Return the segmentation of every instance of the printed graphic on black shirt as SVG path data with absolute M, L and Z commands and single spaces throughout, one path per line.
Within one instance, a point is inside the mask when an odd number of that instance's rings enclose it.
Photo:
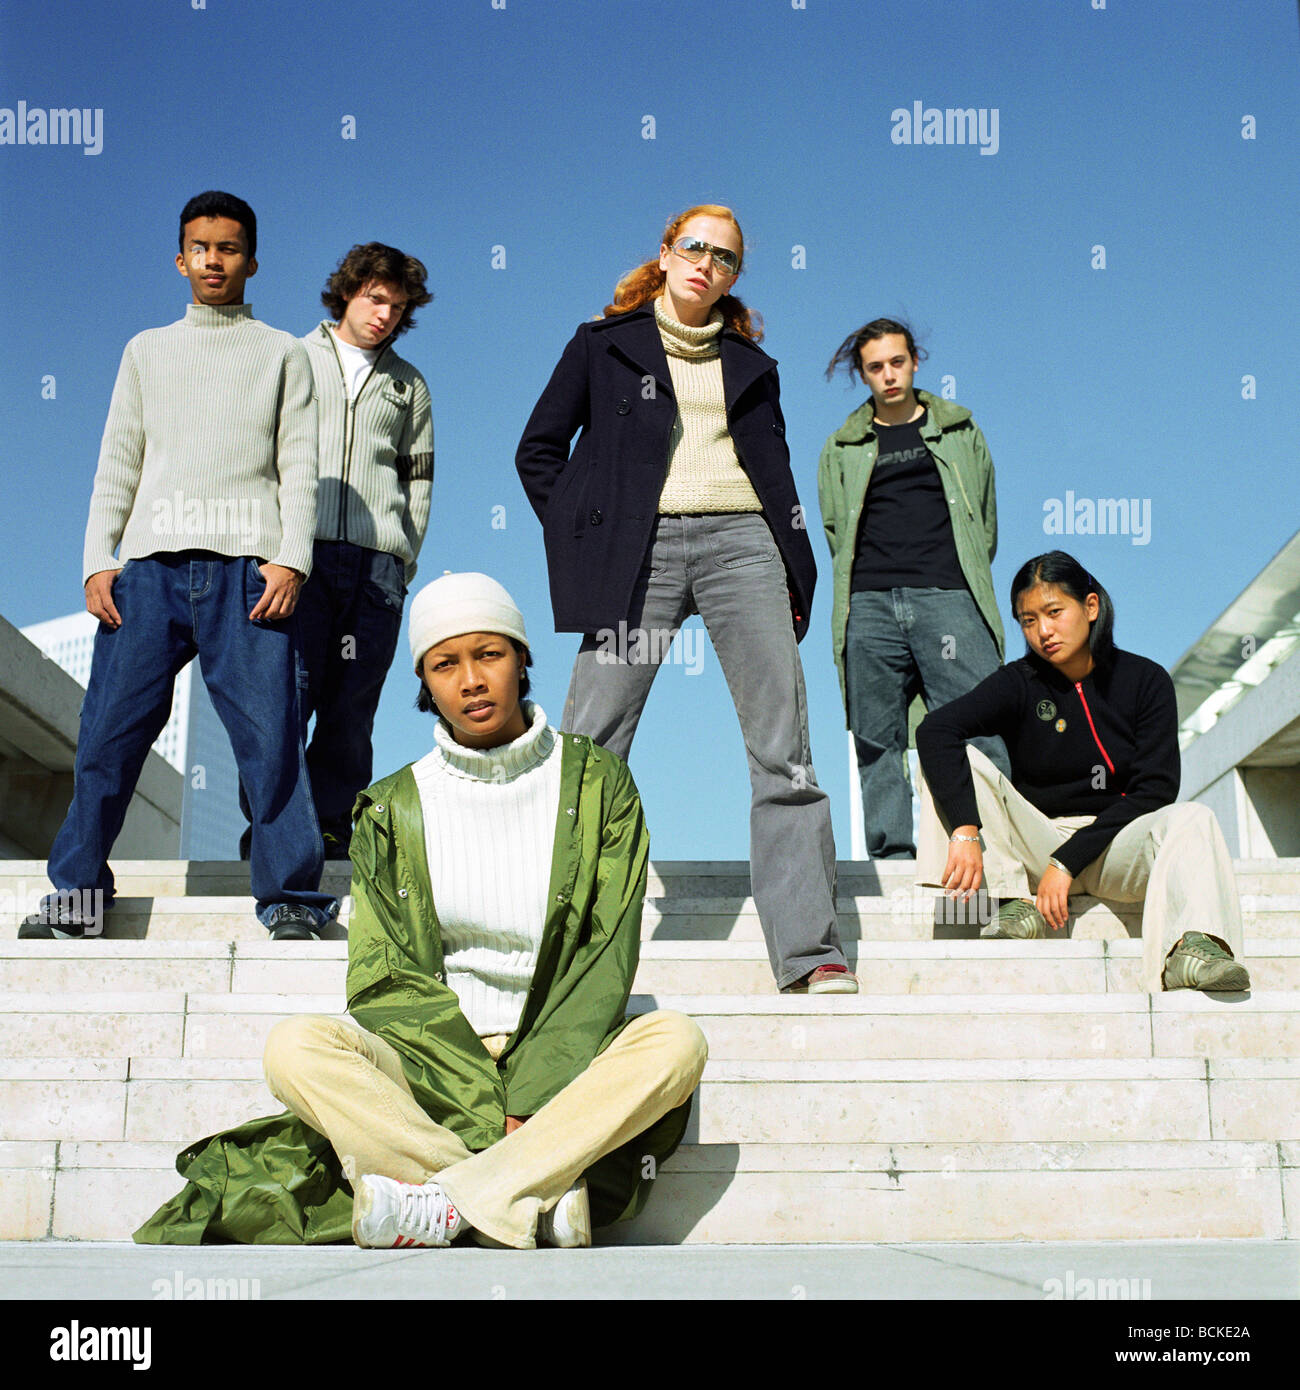
M 879 440 L 877 461 L 872 472 L 859 532 L 851 581 L 852 591 L 905 587 L 966 588 L 957 555 L 949 510 L 939 469 L 920 433 L 926 419 L 925 411 L 916 421 L 896 426 L 874 425 Z

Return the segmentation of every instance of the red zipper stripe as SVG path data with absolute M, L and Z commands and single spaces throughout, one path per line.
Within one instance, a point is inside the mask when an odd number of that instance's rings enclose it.
M 1114 776 L 1115 768 L 1097 733 L 1087 701 L 1080 682 L 1075 682 L 1075 688 L 1081 701 L 1094 740 L 1105 760 L 1108 769 Z M 1127 794 L 1121 791 L 1121 797 Z

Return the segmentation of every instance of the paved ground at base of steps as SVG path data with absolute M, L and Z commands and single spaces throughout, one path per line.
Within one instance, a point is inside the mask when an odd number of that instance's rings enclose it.
M 1293 1300 L 1300 1296 L 1300 1251 L 1294 1241 L 1210 1240 L 1186 1242 L 1048 1242 L 767 1246 L 609 1247 L 586 1250 L 491 1251 L 471 1246 L 443 1250 L 367 1251 L 349 1247 L 143 1247 L 121 1242 L 16 1242 L 0 1245 L 0 1298 L 68 1301 L 156 1299 L 242 1296 L 264 1300 L 408 1299 L 511 1300 L 548 1299 L 902 1299 L 1214 1301 L 1224 1310 L 1224 1300 Z

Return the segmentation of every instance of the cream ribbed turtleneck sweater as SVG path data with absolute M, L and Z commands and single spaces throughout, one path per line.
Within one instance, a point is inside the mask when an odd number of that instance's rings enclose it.
M 434 749 L 412 767 L 422 806 L 432 895 L 444 945 L 446 982 L 459 998 L 461 1009 L 480 1036 L 514 1032 L 536 965 L 545 919 L 560 792 L 561 742 L 539 705 L 523 703 L 530 728 L 514 742 L 484 751 L 458 744 L 444 720 L 436 722 Z
M 737 456 L 726 417 L 719 337 L 724 322 L 721 312 L 715 308 L 708 323 L 700 327 L 685 326 L 666 314 L 660 297 L 653 301 L 655 318 L 666 353 L 678 414 L 670 437 L 668 471 L 658 504 L 659 515 L 762 511 L 758 497 Z

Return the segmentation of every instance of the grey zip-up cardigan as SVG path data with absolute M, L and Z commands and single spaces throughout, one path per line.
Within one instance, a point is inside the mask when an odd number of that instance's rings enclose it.
M 354 399 L 349 399 L 342 365 L 329 322 L 325 321 L 303 338 L 315 380 L 319 426 L 319 456 L 316 539 L 339 540 L 393 554 L 404 562 L 406 583 L 411 583 L 428 522 L 434 459 L 430 393 L 422 374 L 388 345 L 384 346 Z

